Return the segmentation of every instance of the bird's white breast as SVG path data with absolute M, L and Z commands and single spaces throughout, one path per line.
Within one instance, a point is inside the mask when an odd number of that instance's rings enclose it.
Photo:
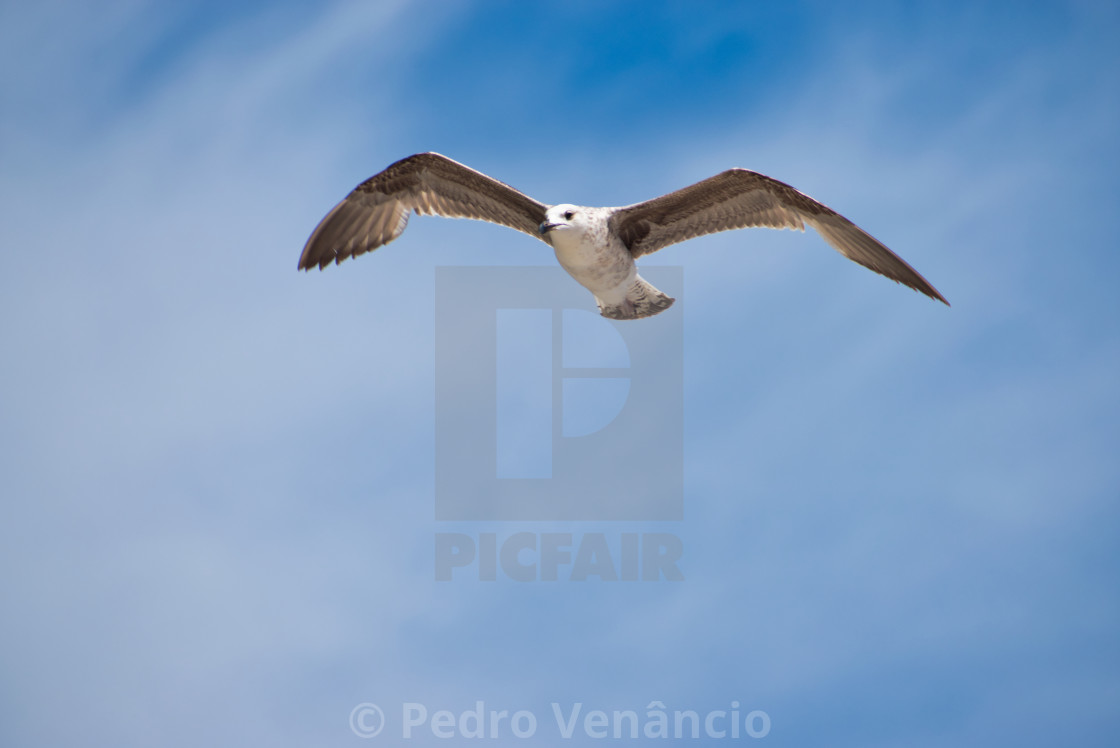
M 552 232 L 551 241 L 558 262 L 573 278 L 598 296 L 629 284 L 637 273 L 632 257 L 620 240 L 610 234 L 605 215 L 595 217 L 586 226 L 574 227 Z

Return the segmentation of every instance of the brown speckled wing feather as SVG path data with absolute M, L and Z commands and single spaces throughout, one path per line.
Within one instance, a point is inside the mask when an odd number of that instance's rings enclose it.
M 871 236 L 831 209 L 784 183 L 761 174 L 743 169 L 732 169 L 685 188 L 652 200 L 618 209 L 610 219 L 612 226 L 635 258 L 688 239 L 721 231 L 751 227 L 789 228 L 803 230 L 806 222 L 844 256 L 878 273 L 947 304 L 943 296 L 905 261 Z
M 404 230 L 411 212 L 482 220 L 506 226 L 540 238 L 536 228 L 544 219 L 547 206 L 505 184 L 439 154 L 423 153 L 400 160 L 358 186 L 321 221 L 306 243 L 299 261 L 299 269 L 320 268 L 375 249 L 397 238 Z

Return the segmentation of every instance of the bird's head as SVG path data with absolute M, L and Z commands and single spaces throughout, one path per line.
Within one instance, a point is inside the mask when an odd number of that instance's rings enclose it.
M 547 209 L 545 219 L 539 226 L 539 232 L 543 237 L 554 231 L 576 229 L 582 229 L 586 227 L 586 210 L 572 204 L 558 204 Z

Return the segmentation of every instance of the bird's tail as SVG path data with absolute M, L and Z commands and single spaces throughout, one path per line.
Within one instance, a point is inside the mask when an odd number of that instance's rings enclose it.
M 655 315 L 667 309 L 674 303 L 675 299 L 665 294 L 639 276 L 637 276 L 632 284 L 627 290 L 626 296 L 620 303 L 610 304 L 596 297 L 601 315 L 606 318 L 622 320 L 638 319 Z

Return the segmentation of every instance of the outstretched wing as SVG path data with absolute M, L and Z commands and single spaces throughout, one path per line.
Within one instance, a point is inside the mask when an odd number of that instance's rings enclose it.
M 359 185 L 322 220 L 307 241 L 299 261 L 299 269 L 320 268 L 375 249 L 397 238 L 404 230 L 411 212 L 482 220 L 506 226 L 540 238 L 537 229 L 545 217 L 546 206 L 503 183 L 439 154 L 421 153 L 402 159 Z
M 834 211 L 784 183 L 761 174 L 743 169 L 732 169 L 685 188 L 649 201 L 617 209 L 610 219 L 612 227 L 636 258 L 676 243 L 699 236 L 726 230 L 753 227 L 788 228 L 803 230 L 805 222 L 813 227 L 835 248 L 846 257 L 886 277 L 908 286 L 948 305 L 943 296 L 905 261 L 871 236 Z

